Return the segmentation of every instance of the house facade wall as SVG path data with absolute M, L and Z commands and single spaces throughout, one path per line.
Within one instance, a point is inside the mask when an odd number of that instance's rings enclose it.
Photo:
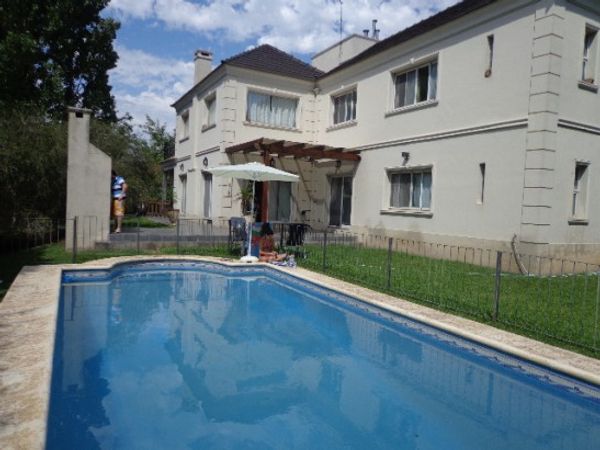
M 310 162 L 292 159 L 276 160 L 277 167 L 301 175 L 302 181 L 292 189 L 292 220 L 306 220 L 316 228 L 327 227 L 332 176 L 352 176 L 351 230 L 448 243 L 506 249 L 515 234 L 527 252 L 596 256 L 600 247 L 600 208 L 594 208 L 591 195 L 600 180 L 600 94 L 580 85 L 585 26 L 600 27 L 600 5 L 590 1 L 540 0 L 499 1 L 311 83 L 232 67 L 211 86 L 196 92 L 192 102 L 190 139 L 176 144 L 176 155 L 188 177 L 188 192 L 192 187 L 189 181 L 196 177 L 194 204 L 187 214 L 201 217 L 201 162 L 206 156 L 209 168 L 218 164 L 256 160 L 256 155 L 236 155 L 234 159 L 224 153 L 225 147 L 263 137 L 362 150 L 360 163 Z M 297 130 L 287 130 L 253 125 L 246 122 L 246 102 L 248 90 L 295 97 L 299 100 Z M 433 178 L 431 211 L 422 212 L 390 207 L 390 172 L 430 166 Z M 394 109 L 394 75 L 433 61 L 437 61 L 437 98 L 419 105 Z M 214 179 L 213 217 L 239 216 L 239 181 Z M 576 162 L 588 162 L 587 221 L 575 223 L 570 216 Z M 333 97 L 356 89 L 357 95 L 356 120 L 333 126 Z M 201 131 L 203 100 L 213 89 L 217 99 L 216 127 Z M 481 198 L 481 164 L 486 164 L 483 202 Z M 493 34 L 493 56 L 491 74 L 489 64 L 489 37 Z M 178 125 L 183 108 L 178 109 Z

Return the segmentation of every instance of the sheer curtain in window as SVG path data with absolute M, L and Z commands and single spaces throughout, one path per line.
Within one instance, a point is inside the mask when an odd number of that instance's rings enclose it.
M 432 180 L 432 176 L 431 172 L 423 172 L 422 186 L 421 203 L 421 208 L 427 209 L 431 209 L 431 194 Z
M 288 128 L 296 128 L 296 118 L 297 100 L 289 98 L 271 96 L 272 119 L 270 123 L 272 125 Z
M 267 121 L 270 115 L 270 97 L 271 96 L 254 92 L 248 92 L 247 118 L 248 122 L 263 123 L 267 124 L 270 122 Z
M 430 65 L 430 72 L 429 77 L 430 75 L 429 84 L 429 99 L 434 101 L 437 97 L 437 92 L 438 66 L 437 62 L 435 62 Z
M 295 99 L 279 97 L 253 92 L 248 92 L 247 121 L 257 123 L 287 128 L 296 128 L 296 113 L 298 101 Z

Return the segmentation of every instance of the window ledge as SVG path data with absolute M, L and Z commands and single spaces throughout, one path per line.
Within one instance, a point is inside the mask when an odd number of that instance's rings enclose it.
M 578 81 L 578 87 L 581 89 L 589 91 L 595 93 L 597 93 L 600 87 L 596 84 L 591 83 L 583 80 L 579 80 L 581 81 Z
M 191 137 L 187 136 L 182 138 L 177 142 L 182 143 L 186 141 L 190 139 L 189 138 Z
M 350 120 L 352 121 L 347 121 L 342 123 L 336 124 L 331 126 L 326 129 L 326 132 L 334 131 L 340 129 L 348 128 L 354 126 L 355 126 L 359 123 L 355 120 Z
M 572 218 L 568 220 L 568 224 L 571 225 L 587 225 L 589 224 L 589 220 L 588 219 L 584 219 Z
M 216 123 L 212 123 L 214 124 L 207 125 L 203 125 L 201 129 L 201 132 L 205 132 L 212 129 L 216 127 Z
M 380 210 L 380 213 L 386 215 L 396 215 L 409 216 L 430 218 L 433 217 L 433 212 L 430 210 L 420 210 L 404 208 L 400 209 L 394 208 L 390 208 L 388 209 L 384 209 Z
M 246 121 L 242 122 L 246 126 L 269 129 L 279 130 L 283 130 L 298 133 L 302 133 L 302 130 L 301 130 L 297 128 L 291 128 L 272 125 L 265 124 Z
M 385 117 L 389 117 L 407 112 L 426 108 L 430 107 L 437 106 L 439 102 L 438 100 L 432 100 L 428 101 L 422 102 L 412 105 L 410 105 L 399 108 L 394 109 L 389 111 L 385 113 Z

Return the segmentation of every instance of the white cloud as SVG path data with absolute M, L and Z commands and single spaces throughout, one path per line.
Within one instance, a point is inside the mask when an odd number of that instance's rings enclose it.
M 127 112 L 132 115 L 136 124 L 144 124 L 146 115 L 165 123 L 172 129 L 174 125 L 175 112 L 170 105 L 192 86 L 194 65 L 192 61 L 182 61 L 174 59 L 158 57 L 139 50 L 134 50 L 118 45 L 116 49 L 119 55 L 117 67 L 110 72 L 110 77 L 117 103 L 117 109 L 120 115 Z
M 316 52 L 338 40 L 339 4 L 338 0 L 207 0 L 201 4 L 188 0 L 113 0 L 108 8 L 123 17 L 158 20 L 169 28 L 200 33 L 211 39 L 221 39 L 232 42 L 255 40 L 259 43 L 269 43 L 287 51 L 306 54 Z M 371 20 L 377 18 L 382 37 L 388 36 L 448 6 L 455 4 L 459 0 L 344 0 L 344 35 L 351 33 L 361 33 L 363 29 L 370 28 Z

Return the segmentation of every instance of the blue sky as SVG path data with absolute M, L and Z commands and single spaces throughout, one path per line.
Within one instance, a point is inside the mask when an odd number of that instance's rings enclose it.
M 121 23 L 115 46 L 120 58 L 117 67 L 110 72 L 110 79 L 119 114 L 130 113 L 136 123 L 143 123 L 146 114 L 172 127 L 176 116 L 169 105 L 192 86 L 193 72 L 193 55 L 196 48 L 213 51 L 213 65 L 218 65 L 220 61 L 253 46 L 268 43 L 309 62 L 312 54 L 336 42 L 339 38 L 340 0 L 112 0 L 103 15 L 116 17 Z M 371 28 L 371 19 L 377 19 L 382 39 L 454 3 L 459 0 L 343 0 L 343 34 L 360 33 L 366 28 Z

